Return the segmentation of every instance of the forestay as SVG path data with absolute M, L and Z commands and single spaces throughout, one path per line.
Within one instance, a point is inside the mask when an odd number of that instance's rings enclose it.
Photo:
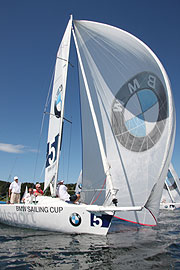
M 70 40 L 71 36 L 72 18 L 69 21 L 57 54 L 55 69 L 53 88 L 50 113 L 49 124 L 48 138 L 47 147 L 46 166 L 45 173 L 45 190 L 51 182 L 55 188 L 53 192 L 55 196 L 57 178 L 59 158 L 60 154 L 60 150 L 62 134 L 63 125 L 64 107 L 65 93 L 66 89 L 67 71 L 69 58 Z
M 114 189 L 118 200 L 118 206 L 146 206 L 142 212 L 122 213 L 115 215 L 119 218 L 143 224 L 155 225 L 164 182 L 170 162 L 173 149 L 175 132 L 175 113 L 170 86 L 165 70 L 153 52 L 142 42 L 130 34 L 117 28 L 103 24 L 85 21 L 74 21 L 75 33 L 90 92 L 110 170 Z M 106 179 L 106 174 L 101 160 L 101 156 L 87 97 L 84 82 L 80 70 L 81 105 L 83 148 L 83 185 L 82 196 L 86 203 L 101 204 L 102 200 L 107 205 L 111 204 L 112 198 L 112 190 Z M 95 193 L 93 189 L 100 189 Z

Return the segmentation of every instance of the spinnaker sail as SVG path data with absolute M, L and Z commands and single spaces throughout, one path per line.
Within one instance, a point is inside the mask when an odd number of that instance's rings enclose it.
M 161 203 L 165 203 L 163 204 L 170 203 L 179 203 L 180 205 L 180 183 L 179 178 L 171 162 L 169 169 L 168 170 L 168 171 L 164 186 L 163 192 L 161 200 Z
M 132 35 L 120 29 L 100 23 L 84 21 L 74 21 L 75 33 L 89 88 L 99 126 L 100 132 L 108 162 L 114 191 L 118 200 L 118 206 L 146 206 L 142 212 L 120 213 L 116 217 L 141 224 L 155 225 L 163 186 L 172 155 L 175 132 L 175 113 L 169 81 L 163 66 L 153 52 L 141 41 Z M 92 116 L 90 112 L 89 102 L 85 89 L 86 88 L 80 69 L 80 85 L 83 146 L 83 182 L 82 195 L 86 203 L 94 203 L 99 204 L 103 202 L 107 205 L 111 204 L 112 198 L 112 190 L 103 165 Z M 95 189 L 100 191 L 95 194 Z

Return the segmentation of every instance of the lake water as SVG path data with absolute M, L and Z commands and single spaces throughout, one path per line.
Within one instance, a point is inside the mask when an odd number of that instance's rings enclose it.
M 106 237 L 90 235 L 67 235 L 59 233 L 40 231 L 35 231 L 27 229 L 22 229 L 5 226 L 0 224 L 0 270 L 9 269 L 21 270 L 32 269 L 94 269 L 102 270 L 119 269 L 166 269 L 180 269 L 180 211 L 161 211 L 158 226 L 154 228 L 141 227 L 140 229 L 130 228 L 123 228 L 121 232 L 115 234 L 110 234 Z

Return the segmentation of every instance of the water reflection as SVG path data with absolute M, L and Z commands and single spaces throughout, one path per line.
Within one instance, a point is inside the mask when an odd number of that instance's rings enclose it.
M 41 231 L 34 231 L 26 229 L 13 228 L 8 226 L 0 225 L 0 238 L 1 244 L 0 255 L 1 265 L 0 269 L 38 269 L 42 268 L 47 269 L 120 269 L 150 269 L 162 269 L 162 267 L 169 269 L 178 267 L 179 260 L 180 242 L 179 219 L 180 213 L 178 212 L 171 212 L 161 213 L 158 227 L 154 228 L 129 228 L 124 227 L 121 232 L 108 235 L 107 237 L 90 235 L 68 235 L 57 233 Z

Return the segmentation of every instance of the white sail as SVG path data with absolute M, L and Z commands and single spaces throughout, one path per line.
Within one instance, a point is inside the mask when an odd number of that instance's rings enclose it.
M 99 23 L 84 21 L 75 21 L 75 32 L 82 62 L 91 96 L 109 166 L 114 189 L 118 200 L 118 206 L 146 206 L 142 212 L 122 213 L 115 215 L 119 218 L 142 224 L 155 225 L 164 181 L 170 162 L 173 150 L 175 129 L 175 113 L 170 86 L 166 73 L 160 62 L 151 50 L 142 42 L 130 34 L 117 28 Z M 83 181 L 82 196 L 84 192 L 85 202 L 100 204 L 106 198 L 105 204 L 111 204 L 112 198 L 112 188 L 106 177 L 107 173 L 104 168 L 94 125 L 94 121 L 90 112 L 89 102 L 85 90 L 84 76 L 80 73 L 82 129 L 83 143 Z M 95 189 L 99 190 L 96 194 Z
M 25 191 L 21 199 L 21 202 L 23 202 L 23 200 L 27 194 L 28 192 L 28 187 L 26 185 Z
M 70 41 L 71 37 L 72 17 L 70 19 L 65 32 L 58 51 L 57 54 L 55 69 L 53 88 L 50 112 L 49 125 L 47 148 L 46 166 L 45 173 L 45 190 L 51 182 L 54 186 L 53 193 L 55 194 L 56 183 L 57 181 L 58 166 L 60 153 L 60 149 L 62 136 L 63 123 L 64 109 L 65 94 L 66 88 L 67 73 L 69 57 Z
M 179 178 L 171 162 L 169 169 L 168 170 L 167 176 L 165 182 L 165 183 L 161 200 L 162 203 L 180 203 L 180 183 Z

